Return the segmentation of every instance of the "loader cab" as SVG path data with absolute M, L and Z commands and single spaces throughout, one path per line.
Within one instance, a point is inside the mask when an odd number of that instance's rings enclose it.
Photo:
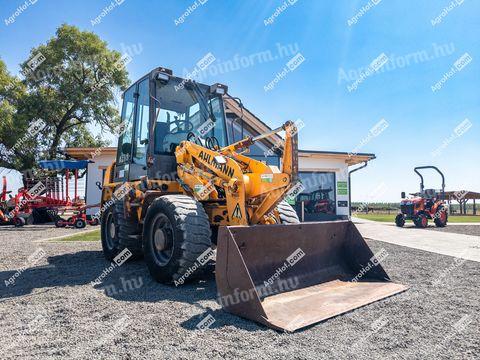
M 176 173 L 175 148 L 182 141 L 186 140 L 195 141 L 207 147 L 216 145 L 222 147 L 228 145 L 226 129 L 225 110 L 222 96 L 227 93 L 227 87 L 220 84 L 210 86 L 174 76 L 170 70 L 163 68 L 157 68 L 139 80 L 124 92 L 121 117 L 122 123 L 120 127 L 114 181 L 120 182 L 137 180 L 146 175 L 151 179 L 176 181 Z

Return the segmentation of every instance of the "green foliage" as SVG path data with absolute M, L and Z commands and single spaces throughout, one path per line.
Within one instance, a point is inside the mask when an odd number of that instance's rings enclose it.
M 104 132 L 112 129 L 120 123 L 117 109 L 118 105 L 115 100 L 120 90 L 124 90 L 128 84 L 128 74 L 124 65 L 124 60 L 119 52 L 108 49 L 107 43 L 91 32 L 81 31 L 76 27 L 63 24 L 57 30 L 56 35 L 45 43 L 31 50 L 29 58 L 20 65 L 25 79 L 21 81 L 9 75 L 2 61 L 0 61 L 0 113 L 2 120 L 0 127 L 0 143 L 10 149 L 23 137 L 31 124 L 40 120 L 45 123 L 45 127 L 37 134 L 29 137 L 15 151 L 15 156 L 1 156 L 0 165 L 21 170 L 29 168 L 41 157 L 53 159 L 58 156 L 57 151 L 59 147 L 80 147 L 84 146 L 95 147 L 107 145 L 99 136 L 95 137 L 88 131 L 87 125 L 96 125 Z
M 26 89 L 24 85 L 20 80 L 9 73 L 4 62 L 0 58 L 0 166 L 5 167 L 9 167 L 17 169 L 33 165 L 33 153 L 25 154 L 20 147 L 16 148 L 15 144 L 20 143 L 22 136 L 27 129 L 29 124 L 27 117 L 23 114 L 18 113 L 17 109 L 21 108 L 24 99 L 26 95 Z M 32 145 L 32 141 L 24 141 L 27 147 Z

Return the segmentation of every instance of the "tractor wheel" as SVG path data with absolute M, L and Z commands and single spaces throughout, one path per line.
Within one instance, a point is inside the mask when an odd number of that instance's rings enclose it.
M 21 217 L 14 217 L 12 221 L 13 225 L 18 228 L 19 227 L 23 227 L 26 223 L 25 219 Z
M 417 216 L 417 217 L 414 221 L 416 227 L 421 228 L 426 228 L 428 225 L 428 221 L 427 217 L 423 214 L 421 214 Z
M 157 282 L 181 284 L 202 273 L 207 262 L 205 258 L 198 258 L 211 248 L 211 231 L 209 219 L 201 203 L 188 196 L 182 195 L 166 195 L 155 199 L 149 207 L 144 222 L 143 246 L 145 254 L 145 260 L 151 275 Z
M 101 240 L 104 257 L 109 261 L 112 261 L 118 254 L 120 252 L 117 234 L 117 227 L 114 221 L 113 213 L 113 209 L 111 207 L 102 213 L 101 220 Z
M 448 219 L 448 215 L 446 210 L 444 207 L 440 207 L 436 212 L 434 220 L 436 227 L 444 227 L 447 225 Z
M 85 228 L 86 226 L 86 221 L 80 218 L 74 221 L 76 222 L 74 224 L 75 228 L 80 229 Z
M 278 204 L 276 209 L 278 212 L 281 224 L 296 224 L 300 223 L 299 217 L 298 216 L 294 208 L 289 204 L 285 201 L 283 201 Z
M 26 224 L 27 225 L 31 225 L 35 224 L 35 221 L 33 213 L 32 213 L 29 215 L 25 218 L 24 217 Z
M 132 253 L 131 260 L 140 259 L 143 255 L 141 236 L 141 229 L 138 223 L 125 217 L 124 208 L 124 200 L 119 200 L 114 203 L 113 215 L 117 230 L 118 241 L 119 245 L 121 251 L 126 248 Z
M 397 227 L 403 227 L 405 224 L 405 218 L 403 214 L 398 214 L 395 219 L 395 223 Z
M 57 217 L 55 221 L 55 226 L 58 228 L 66 227 L 65 220 L 60 217 Z

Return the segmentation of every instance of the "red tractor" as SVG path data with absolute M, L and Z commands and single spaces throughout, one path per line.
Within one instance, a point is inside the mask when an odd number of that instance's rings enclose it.
M 417 228 L 426 228 L 428 225 L 428 219 L 433 220 L 437 227 L 444 227 L 447 225 L 448 217 L 448 207 L 444 201 L 445 197 L 445 179 L 443 174 L 436 166 L 423 166 L 414 168 L 415 173 L 417 173 L 421 179 L 420 186 L 420 192 L 411 194 L 414 197 L 406 198 L 405 192 L 402 192 L 401 211 L 395 218 L 395 222 L 398 227 L 403 227 L 406 220 L 412 220 Z M 422 169 L 434 169 L 439 173 L 442 179 L 442 190 L 428 189 L 424 189 L 424 181 L 423 177 L 418 170 Z

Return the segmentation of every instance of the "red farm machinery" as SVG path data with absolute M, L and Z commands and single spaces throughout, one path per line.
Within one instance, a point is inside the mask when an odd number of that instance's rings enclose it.
M 433 220 L 437 227 L 446 227 L 448 220 L 448 208 L 445 202 L 445 178 L 442 172 L 435 166 L 423 166 L 414 168 L 415 173 L 420 177 L 420 192 L 409 194 L 413 196 L 408 198 L 407 199 L 404 191 L 401 195 L 402 199 L 400 207 L 401 207 L 401 212 L 395 217 L 395 222 L 398 227 L 403 227 L 406 220 L 412 220 L 416 227 L 421 228 L 427 228 L 429 220 Z M 440 190 L 430 189 L 425 189 L 424 184 L 424 179 L 422 175 L 419 171 L 424 169 L 432 169 L 440 174 L 442 181 L 442 187 Z
M 20 188 L 15 196 L 7 200 L 7 194 L 12 192 L 7 190 L 6 178 L 3 179 L 3 188 L 0 199 L 0 221 L 20 227 L 26 224 L 41 223 L 53 221 L 57 227 L 74 226 L 82 229 L 86 224 L 97 225 L 99 220 L 87 218 L 85 202 L 78 195 L 78 179 L 85 175 L 88 163 L 86 160 L 46 160 L 39 162 L 40 171 L 36 175 L 30 174 L 23 177 L 24 186 Z M 73 176 L 73 198 L 70 193 L 69 181 Z M 67 219 L 62 218 L 66 214 L 70 214 Z M 80 170 L 84 170 L 83 174 L 79 177 Z

